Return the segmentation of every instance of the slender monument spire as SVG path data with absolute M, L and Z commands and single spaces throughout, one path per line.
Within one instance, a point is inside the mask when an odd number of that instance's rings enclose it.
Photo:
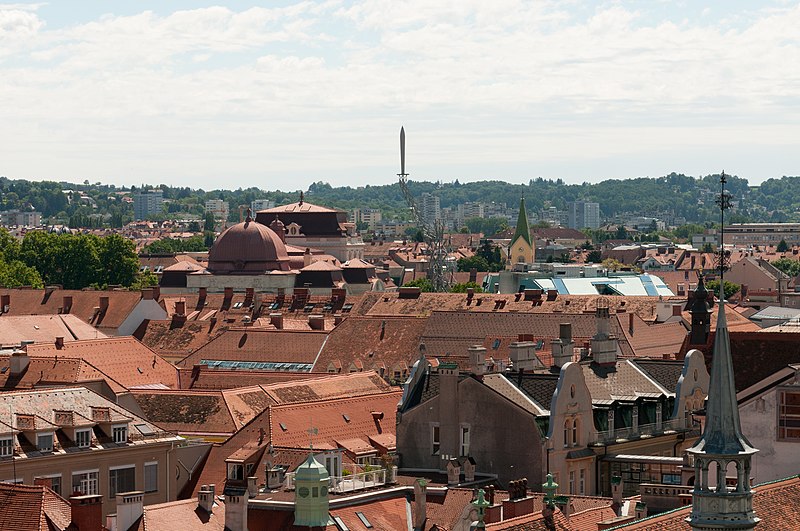
M 750 487 L 751 458 L 756 451 L 742 433 L 734 383 L 734 375 L 725 313 L 724 294 L 724 211 L 730 206 L 730 197 L 725 190 L 726 177 L 723 171 L 720 179 L 721 191 L 719 202 L 721 219 L 720 242 L 720 298 L 706 411 L 706 421 L 703 435 L 688 452 L 694 457 L 695 479 L 693 493 L 692 513 L 687 519 L 693 530 L 704 531 L 727 529 L 753 530 L 759 521 L 754 512 L 752 501 L 753 492 Z M 726 473 L 730 463 L 734 463 L 736 474 L 735 488 L 726 485 Z M 709 468 L 716 469 L 715 481 L 709 481 Z

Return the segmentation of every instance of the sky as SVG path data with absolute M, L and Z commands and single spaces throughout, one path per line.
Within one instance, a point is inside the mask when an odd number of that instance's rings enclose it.
M 222 188 L 302 189 L 317 181 L 353 186 L 393 183 L 399 170 L 398 130 L 404 125 L 407 138 L 407 169 L 412 180 L 472 181 L 492 178 L 521 183 L 537 177 L 560 178 L 569 183 L 681 173 L 702 175 L 724 171 L 756 182 L 800 173 L 800 1 L 666 1 L 399 0 L 260 2 L 57 0 L 47 3 L 0 3 L 0 175 L 15 178 Z

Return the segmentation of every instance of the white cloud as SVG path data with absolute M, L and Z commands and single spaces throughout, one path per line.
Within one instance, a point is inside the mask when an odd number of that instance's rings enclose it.
M 794 5 L 728 15 L 747 21 L 734 26 L 708 12 L 696 21 L 654 20 L 652 12 L 613 3 L 586 12 L 582 3 L 464 0 L 447 2 L 368 0 L 349 7 L 335 1 L 236 11 L 223 7 L 123 16 L 108 15 L 74 26 L 48 30 L 37 9 L 0 7 L 1 120 L 16 127 L 2 129 L 0 140 L 14 155 L 4 158 L 0 173 L 12 176 L 50 175 L 62 171 L 124 181 L 172 177 L 207 187 L 222 168 L 268 188 L 277 184 L 252 181 L 268 167 L 272 175 L 305 175 L 304 180 L 334 179 L 395 163 L 396 130 L 402 122 L 413 125 L 419 167 L 462 169 L 455 163 L 518 168 L 517 179 L 540 167 L 560 168 L 563 176 L 584 180 L 587 161 L 615 157 L 654 157 L 654 167 L 672 160 L 680 171 L 680 151 L 740 144 L 744 135 L 758 135 L 757 143 L 793 144 L 799 133 L 800 72 L 791 65 L 800 64 L 800 6 Z M 797 148 L 784 157 L 784 164 L 800 164 Z M 771 159 L 764 166 L 779 171 Z

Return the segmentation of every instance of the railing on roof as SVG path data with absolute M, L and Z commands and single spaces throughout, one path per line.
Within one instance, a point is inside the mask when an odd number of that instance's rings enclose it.
M 685 430 L 685 421 L 681 418 L 676 418 L 659 423 L 643 424 L 633 427 L 628 427 L 609 430 L 597 433 L 597 437 L 593 444 L 608 444 L 620 441 L 657 436 L 676 432 L 681 430 Z
M 393 479 L 396 474 L 396 466 L 390 471 L 384 468 L 363 472 L 339 476 L 331 476 L 329 479 L 329 491 L 336 493 L 344 493 L 357 491 L 392 483 Z M 294 479 L 295 475 L 294 471 L 286 474 L 284 485 L 286 489 L 291 490 L 295 488 Z

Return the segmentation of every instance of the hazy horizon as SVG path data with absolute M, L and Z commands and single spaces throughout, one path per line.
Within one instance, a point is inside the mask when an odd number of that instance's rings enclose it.
M 768 178 L 800 174 L 800 71 L 790 66 L 800 64 L 800 3 L 784 1 L 653 2 L 467 1 L 444 5 L 420 0 L 404 3 L 387 0 L 258 3 L 237 1 L 109 2 L 86 0 L 71 2 L 0 4 L 0 116 L 2 120 L 0 174 L 11 178 L 125 185 L 160 184 L 208 189 L 256 188 L 291 191 L 321 180 L 337 187 L 393 183 L 399 170 L 398 135 L 401 124 L 407 132 L 407 169 L 413 180 L 460 182 L 499 180 L 521 184 L 538 177 L 576 183 L 614 178 L 657 177 L 673 172 L 697 176 L 725 171 L 757 184 Z

